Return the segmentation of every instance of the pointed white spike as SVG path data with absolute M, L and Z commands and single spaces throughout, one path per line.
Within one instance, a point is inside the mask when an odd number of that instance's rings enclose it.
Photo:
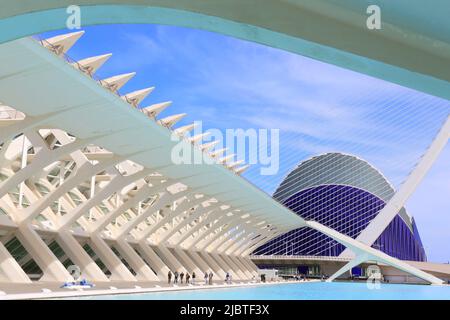
M 211 149 L 219 143 L 221 141 L 215 140 L 217 141 L 214 141 L 200 145 L 200 149 L 203 151 L 207 151 Z
M 221 163 L 225 163 L 227 162 L 235 156 L 237 154 L 231 154 L 229 155 L 224 157 L 218 160 L 220 161 L 217 162 Z
M 172 101 L 168 101 L 166 102 L 165 102 L 154 104 L 150 106 L 142 108 L 141 110 L 148 116 L 152 118 L 154 118 L 172 104 Z
M 237 166 L 245 162 L 243 161 L 245 160 L 240 160 L 233 162 L 227 165 L 227 167 L 231 169 L 232 168 Z
M 103 85 L 113 91 L 117 91 L 118 90 L 123 86 L 132 78 L 136 75 L 136 72 L 131 72 L 133 73 L 130 73 L 118 75 L 101 80 L 102 85 Z
M 202 140 L 205 137 L 210 135 L 212 133 L 208 132 L 204 132 L 204 133 L 199 134 L 189 138 L 188 140 L 192 143 L 195 143 Z
M 111 53 L 107 54 L 91 57 L 77 61 L 76 63 L 72 63 L 72 65 L 80 69 L 81 71 L 86 72 L 90 74 L 94 74 L 112 55 Z
M 121 98 L 136 106 L 147 96 L 153 91 L 155 87 L 151 87 L 147 88 L 135 91 L 127 94 L 121 97 Z
M 180 135 L 178 136 L 183 136 L 188 132 L 194 129 L 197 125 L 196 123 L 191 123 L 193 124 L 186 125 L 178 128 L 174 130 L 176 134 Z
M 178 114 L 167 117 L 160 120 L 157 122 L 160 123 L 162 125 L 170 128 L 179 121 L 187 115 L 186 113 L 181 113 L 183 114 Z
M 215 158 L 222 155 L 223 154 L 229 149 L 227 148 L 224 148 L 220 149 L 210 153 L 210 156 L 214 158 Z
M 61 55 L 67 52 L 76 42 L 84 33 L 84 31 L 79 31 L 77 32 L 69 33 L 56 36 L 46 39 L 43 42 L 43 46 L 55 52 L 56 54 Z
M 245 165 L 241 167 L 237 168 L 233 171 L 236 171 L 234 172 L 240 175 L 241 174 L 247 170 L 250 166 L 248 163 L 247 165 Z

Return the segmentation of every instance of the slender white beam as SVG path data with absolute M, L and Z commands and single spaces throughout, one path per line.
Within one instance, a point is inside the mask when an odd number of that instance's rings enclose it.
M 360 234 L 357 238 L 357 240 L 370 246 L 373 244 L 395 217 L 423 179 L 446 145 L 450 137 L 450 115 L 448 117 L 435 138 L 427 150 L 414 169 L 399 189 L 378 214 Z M 347 249 L 340 255 L 344 257 L 350 255 Z
M 432 284 L 443 284 L 442 280 L 432 275 L 411 266 L 405 262 L 392 257 L 367 245 L 352 238 L 342 234 L 332 229 L 322 225 L 314 221 L 307 221 L 306 223 L 308 227 L 319 231 L 334 239 L 345 246 L 356 254 L 356 256 L 361 256 L 361 254 L 365 254 L 368 259 L 372 261 L 377 261 L 391 266 L 395 268 L 408 273 L 426 281 Z

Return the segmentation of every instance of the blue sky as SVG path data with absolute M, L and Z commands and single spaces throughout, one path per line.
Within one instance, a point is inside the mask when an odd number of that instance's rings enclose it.
M 163 115 L 186 112 L 187 116 L 180 125 L 202 120 L 204 129 L 213 128 L 256 128 L 280 129 L 280 171 L 274 176 L 262 176 L 256 164 L 244 176 L 267 193 L 272 193 L 284 176 L 302 160 L 323 152 L 337 151 L 355 154 L 379 168 L 396 188 L 406 177 L 427 147 L 450 111 L 450 102 L 389 83 L 307 58 L 279 50 L 204 31 L 165 26 L 147 25 L 112 25 L 85 28 L 86 33 L 68 53 L 74 60 L 112 52 L 113 56 L 96 74 L 101 78 L 134 71 L 138 74 L 120 91 L 124 93 L 155 85 L 155 90 L 141 105 L 171 100 L 173 104 Z M 448 198 L 450 191 L 450 146 L 448 146 L 431 171 L 407 204 L 408 213 L 415 217 L 430 260 L 442 262 L 450 260 L 450 252 L 446 245 L 450 240 L 450 202 Z M 61 31 L 42 35 L 45 37 L 65 32 Z

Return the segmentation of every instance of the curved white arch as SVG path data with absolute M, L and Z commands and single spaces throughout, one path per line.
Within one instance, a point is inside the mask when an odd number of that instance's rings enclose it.
M 225 2 L 218 0 L 209 0 L 207 6 L 203 0 L 180 1 L 148 0 L 81 0 L 76 3 L 82 7 L 82 25 L 118 23 L 152 23 L 174 25 L 207 30 L 267 45 L 307 56 L 445 98 L 450 99 L 450 44 L 441 34 L 441 30 L 446 27 L 446 19 L 435 19 L 436 24 L 442 24 L 442 28 L 430 31 L 425 36 L 417 26 L 417 20 L 395 15 L 403 12 L 395 8 L 396 13 L 384 18 L 382 29 L 370 32 L 366 26 L 366 8 L 363 3 L 347 0 L 337 2 L 322 0 L 309 0 L 300 2 L 286 1 L 229 0 Z M 66 8 L 74 3 L 69 0 L 56 1 L 47 0 L 28 2 L 26 6 L 19 6 L 7 0 L 1 0 L 0 25 L 0 43 L 41 32 L 65 28 L 67 17 Z M 448 11 L 448 4 L 434 5 L 423 19 L 427 21 L 429 14 Z M 389 1 L 380 0 L 386 8 L 393 6 Z M 410 5 L 410 1 L 401 5 L 406 11 Z

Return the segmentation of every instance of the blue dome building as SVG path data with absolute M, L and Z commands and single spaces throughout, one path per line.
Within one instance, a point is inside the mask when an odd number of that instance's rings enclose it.
M 340 153 L 326 153 L 301 162 L 282 182 L 272 196 L 278 201 L 306 220 L 313 220 L 336 230 L 353 238 L 357 237 L 380 211 L 394 194 L 394 189 L 383 175 L 367 162 L 354 156 Z M 259 255 L 301 255 L 324 256 L 338 256 L 344 251 L 345 247 L 327 236 L 309 228 L 300 228 L 289 232 L 275 238 L 255 250 L 252 254 Z M 409 216 L 403 207 L 394 219 L 375 241 L 373 247 L 401 260 L 426 261 L 426 255 L 414 219 Z

